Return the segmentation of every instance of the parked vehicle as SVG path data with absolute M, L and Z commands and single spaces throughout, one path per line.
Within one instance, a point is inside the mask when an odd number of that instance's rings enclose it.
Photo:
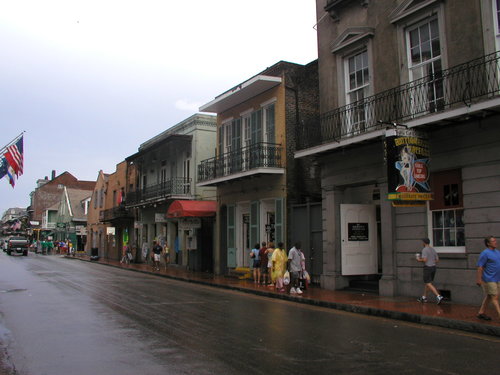
M 28 256 L 29 242 L 27 238 L 18 236 L 19 237 L 12 237 L 8 239 L 7 254 L 12 256 L 12 252 L 14 252 L 18 254 L 22 254 L 24 256 Z

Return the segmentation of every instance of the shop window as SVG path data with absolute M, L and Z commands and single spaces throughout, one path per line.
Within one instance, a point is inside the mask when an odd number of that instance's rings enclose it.
M 431 187 L 434 194 L 434 200 L 429 203 L 429 236 L 432 240 L 433 247 L 439 252 L 465 252 L 465 243 L 464 222 L 463 218 L 464 214 L 461 174 L 461 170 L 453 170 L 431 174 Z

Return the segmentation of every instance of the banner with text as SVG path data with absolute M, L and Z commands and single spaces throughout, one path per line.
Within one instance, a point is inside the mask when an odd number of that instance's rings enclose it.
M 430 188 L 429 181 L 429 167 L 430 155 L 427 137 L 423 134 L 410 129 L 392 129 L 387 131 L 385 140 L 388 180 L 388 200 L 393 201 L 393 205 L 398 206 L 418 206 L 425 205 L 425 202 L 433 199 L 433 195 Z

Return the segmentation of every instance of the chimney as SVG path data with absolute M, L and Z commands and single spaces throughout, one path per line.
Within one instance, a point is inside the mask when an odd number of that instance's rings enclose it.
M 57 171 L 53 170 L 52 169 L 51 180 L 54 180 L 56 176 L 56 172 Z

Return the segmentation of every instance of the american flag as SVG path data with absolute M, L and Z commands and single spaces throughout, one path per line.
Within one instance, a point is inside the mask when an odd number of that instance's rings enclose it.
M 10 166 L 14 172 L 18 177 L 23 174 L 23 135 L 14 144 L 7 147 L 4 156 Z

